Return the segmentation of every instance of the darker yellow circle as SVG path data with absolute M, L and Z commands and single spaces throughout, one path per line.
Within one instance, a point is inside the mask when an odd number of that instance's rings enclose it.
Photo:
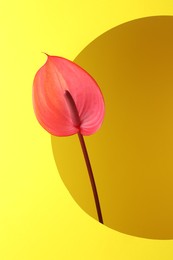
M 106 105 L 106 114 L 102 128 L 92 136 L 85 138 L 94 172 L 96 183 L 98 190 L 105 225 L 121 232 L 136 236 L 157 239 L 173 239 L 173 233 L 173 17 L 163 16 L 161 17 L 148 17 L 123 24 L 108 31 L 93 41 L 76 57 L 75 61 L 92 75 L 99 84 L 104 96 Z M 57 138 L 52 136 L 52 148 L 59 172 L 65 184 L 75 200 L 85 211 L 95 218 L 97 218 L 91 189 L 81 150 L 76 136 L 65 138 Z

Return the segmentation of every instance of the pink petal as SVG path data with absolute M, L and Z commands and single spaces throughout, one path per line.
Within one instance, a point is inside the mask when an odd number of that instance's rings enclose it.
M 92 134 L 98 130 L 102 123 L 104 115 L 104 102 L 102 94 L 95 80 L 84 70 L 74 63 L 64 58 L 53 56 L 48 56 L 46 63 L 42 66 L 36 74 L 33 85 L 33 103 L 36 116 L 40 124 L 49 132 L 54 135 L 61 136 L 65 136 L 72 135 L 79 132 L 84 135 L 88 135 Z M 65 93 L 70 93 L 71 98 L 72 98 L 76 108 L 79 120 L 76 117 L 73 110 L 69 104 Z

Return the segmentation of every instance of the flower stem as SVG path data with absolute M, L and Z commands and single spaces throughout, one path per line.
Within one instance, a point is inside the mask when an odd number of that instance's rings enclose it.
M 82 134 L 78 133 L 78 135 L 80 142 L 83 153 L 87 168 L 91 184 L 94 197 L 96 207 L 97 211 L 97 215 L 98 215 L 99 222 L 103 224 L 103 220 L 101 210 L 99 199 L 96 186 L 93 173 L 92 170 L 91 165 L 88 154 L 84 139 Z
M 91 166 L 88 154 L 83 136 L 82 134 L 78 133 L 78 135 L 82 149 L 86 164 L 90 180 L 94 197 L 98 216 L 99 222 L 103 224 L 103 220 L 101 211 L 99 199 L 95 182 Z M 81 125 L 79 114 L 74 100 L 71 94 L 68 90 L 65 90 L 64 95 L 68 105 L 73 123 L 76 128 L 80 128 L 80 123 Z

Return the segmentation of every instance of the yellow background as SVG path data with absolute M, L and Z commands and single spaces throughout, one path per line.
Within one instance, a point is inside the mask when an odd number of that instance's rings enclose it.
M 18 1 L 6 1 L 0 3 L 0 33 L 1 37 L 0 82 L 1 129 L 0 176 L 0 260 L 13 259 L 23 260 L 32 259 L 120 259 L 150 259 L 173 259 L 173 242 L 137 238 L 122 234 L 101 225 L 82 211 L 70 196 L 60 178 L 53 158 L 50 137 L 38 124 L 33 113 L 31 98 L 32 81 L 36 71 L 45 62 L 45 57 L 40 53 L 44 51 L 51 54 L 63 56 L 72 60 L 76 57 L 87 44 L 104 32 L 113 27 L 124 22 L 138 18 L 155 15 L 173 15 L 173 1 L 130 1 L 126 0 L 119 3 L 115 1 L 32 1 L 28 2 Z

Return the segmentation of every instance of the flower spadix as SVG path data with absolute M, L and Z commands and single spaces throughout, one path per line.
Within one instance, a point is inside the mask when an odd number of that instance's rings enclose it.
M 68 136 L 77 133 L 84 135 L 88 135 L 92 134 L 98 130 L 102 123 L 104 115 L 104 102 L 102 94 L 95 80 L 83 69 L 73 62 L 61 57 L 47 55 L 47 61 L 38 71 L 35 76 L 33 86 L 33 103 L 36 116 L 40 124 L 50 133 L 57 136 Z

